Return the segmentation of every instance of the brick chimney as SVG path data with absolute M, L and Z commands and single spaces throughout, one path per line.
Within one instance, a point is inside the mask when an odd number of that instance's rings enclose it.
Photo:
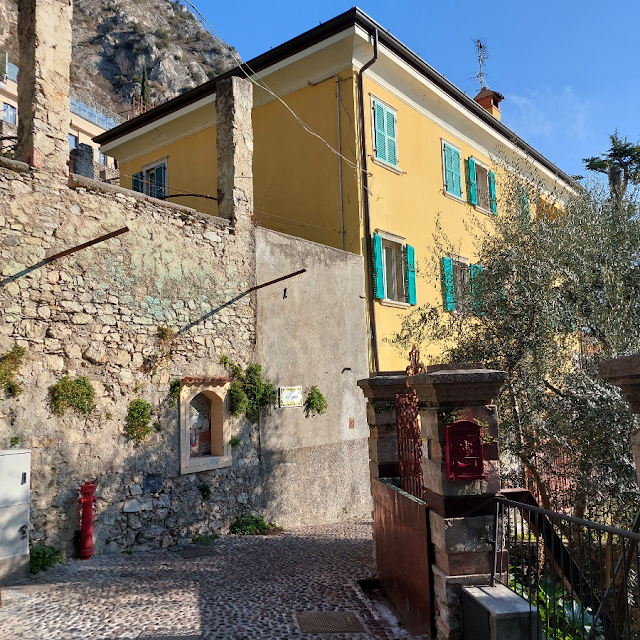
M 252 168 L 253 146 L 253 132 L 251 114 L 253 103 L 253 85 L 247 80 L 235 76 L 216 83 L 216 135 L 217 157 L 217 194 L 219 215 L 230 220 L 235 225 L 239 223 L 250 223 L 253 210 L 253 179 Z
M 18 130 L 17 159 L 27 163 L 35 168 L 68 175 L 69 146 L 68 141 L 70 114 L 69 87 L 69 72 L 71 60 L 71 30 L 72 0 L 18 0 L 19 75 L 18 80 Z
M 500 102 L 504 100 L 504 96 L 497 92 L 483 87 L 479 94 L 473 99 L 498 120 L 501 120 L 501 112 L 499 106 Z

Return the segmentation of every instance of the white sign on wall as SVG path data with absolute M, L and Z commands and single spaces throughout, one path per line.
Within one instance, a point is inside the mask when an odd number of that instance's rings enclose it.
M 291 387 L 279 387 L 280 407 L 290 407 L 303 406 L 302 386 L 295 386 Z

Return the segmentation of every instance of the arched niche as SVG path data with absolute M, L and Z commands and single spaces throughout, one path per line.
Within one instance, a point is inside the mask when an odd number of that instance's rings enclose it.
M 180 404 L 180 472 L 184 474 L 231 466 L 231 448 L 229 444 L 228 404 L 227 399 L 228 379 L 200 379 L 188 378 L 181 381 Z

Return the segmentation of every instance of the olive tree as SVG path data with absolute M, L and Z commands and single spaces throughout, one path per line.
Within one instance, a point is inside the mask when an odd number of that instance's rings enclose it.
M 404 317 L 401 330 L 390 341 L 403 352 L 413 344 L 439 344 L 441 361 L 479 363 L 508 372 L 508 378 L 499 399 L 502 422 L 503 473 L 520 484 L 524 468 L 534 477 L 544 507 L 557 506 L 549 461 L 568 460 L 574 482 L 570 503 L 576 516 L 589 515 L 597 505 L 607 504 L 610 518 L 622 523 L 626 520 L 630 496 L 638 494 L 629 436 L 636 423 L 619 391 L 598 375 L 599 360 L 640 352 L 640 224 L 635 196 L 611 197 L 602 181 L 573 185 L 573 194 L 563 188 L 554 192 L 538 181 L 529 162 L 516 166 L 500 163 L 497 214 L 480 223 L 470 210 L 467 231 L 473 235 L 478 264 L 466 283 L 456 282 L 455 311 L 447 310 L 441 301 L 426 302 Z M 442 256 L 460 253 L 438 224 L 428 259 L 420 267 L 420 275 L 439 288 L 443 277 Z

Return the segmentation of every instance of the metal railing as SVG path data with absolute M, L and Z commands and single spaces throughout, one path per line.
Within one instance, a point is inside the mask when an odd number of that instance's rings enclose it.
M 106 109 L 91 99 L 80 95 L 73 91 L 70 91 L 70 108 L 71 112 L 96 125 L 103 129 L 108 130 L 124 122 L 124 118 Z
M 523 503 L 497 495 L 495 503 L 494 528 L 495 535 L 492 583 L 499 582 L 526 599 L 540 613 L 544 640 L 640 640 L 640 564 L 637 547 L 640 537 L 637 531 L 640 520 L 640 511 L 632 532 L 546 510 L 532 504 L 535 499 L 530 492 L 522 490 L 520 494 Z

